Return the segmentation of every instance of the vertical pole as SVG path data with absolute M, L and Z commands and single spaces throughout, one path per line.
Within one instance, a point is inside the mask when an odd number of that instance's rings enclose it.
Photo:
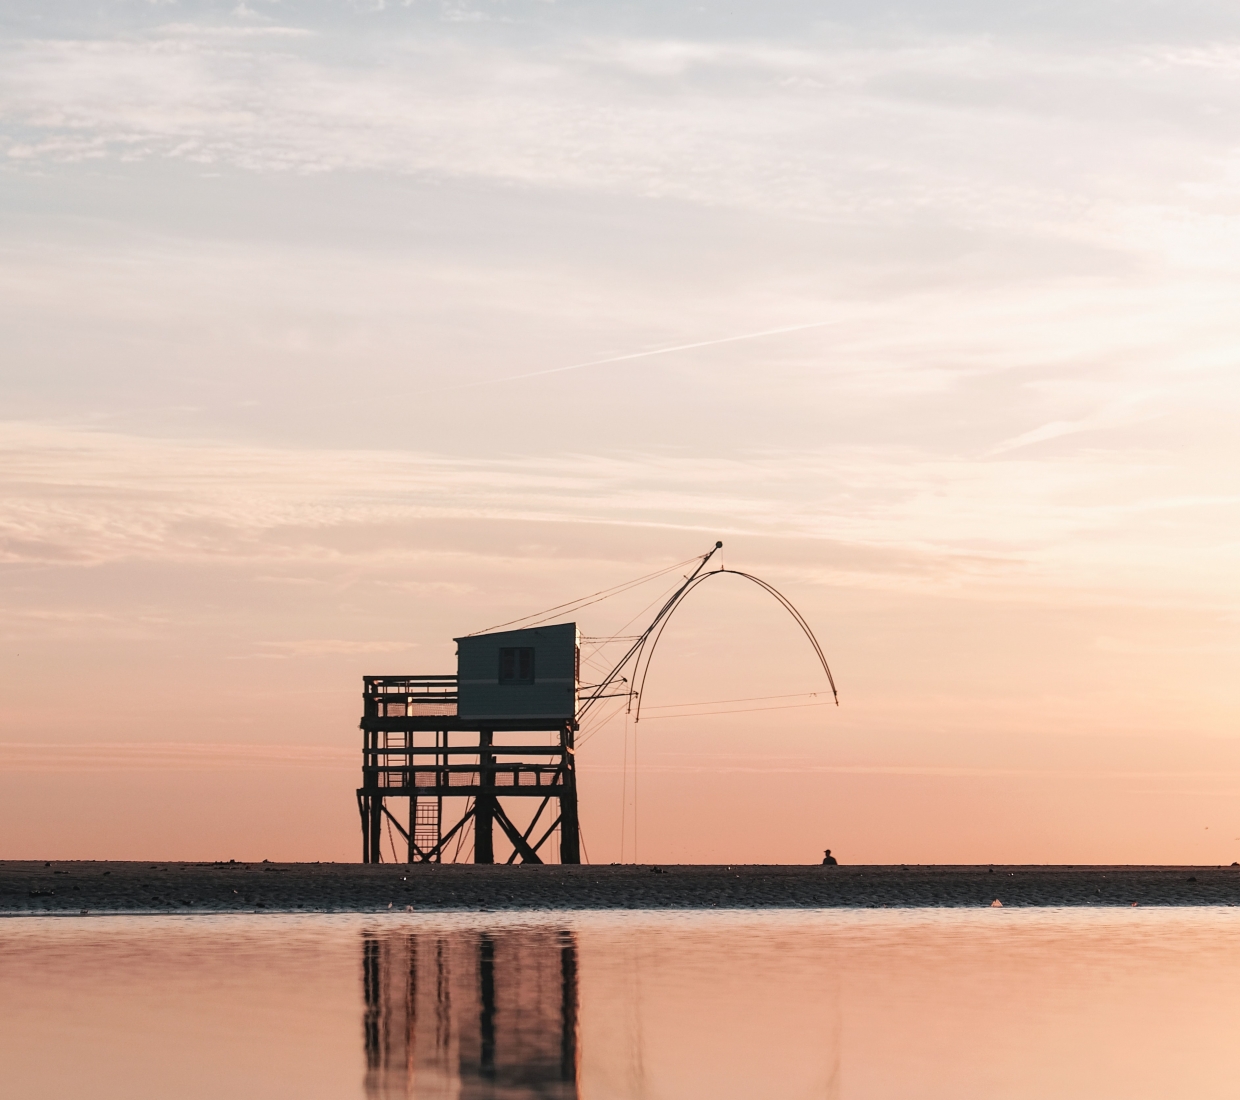
M 409 749 L 409 755 L 404 758 L 405 764 L 409 764 L 409 770 L 404 772 L 404 784 L 409 792 L 409 851 L 404 860 L 405 863 L 412 863 L 420 858 L 413 847 L 414 837 L 418 835 L 418 795 L 413 791 L 418 782 L 418 757 L 413 754 L 414 743 L 419 739 L 411 728 L 405 736 L 405 748 Z M 435 734 L 436 741 L 440 734 Z
M 370 856 L 368 862 L 377 864 L 382 861 L 381 843 L 382 831 L 383 794 L 376 790 L 371 793 L 369 800 L 370 818 Z
M 370 750 L 365 758 L 368 766 L 363 785 L 370 789 L 367 798 L 369 846 L 366 863 L 380 863 L 382 859 L 381 849 L 383 796 L 380 790 L 380 775 L 378 768 L 381 758 L 378 751 L 379 743 L 379 732 L 371 731 L 367 733 Z M 382 759 L 386 763 L 386 754 Z
M 362 787 L 358 792 L 358 801 L 361 818 L 363 848 L 362 863 L 369 863 L 369 797 L 365 790 L 368 786 L 366 766 L 368 757 L 367 750 L 370 734 L 363 729 Z M 364 705 L 368 703 L 364 694 Z
M 374 790 L 377 786 L 377 774 L 373 769 L 377 761 L 377 754 L 373 751 L 377 745 L 377 734 L 368 728 L 367 719 L 378 716 L 379 705 L 372 691 L 369 678 L 363 677 L 363 719 L 362 724 L 363 738 L 362 780 L 361 789 L 358 793 L 362 821 L 363 863 L 372 863 L 374 820 L 372 812 L 372 804 L 376 796 Z
M 561 788 L 559 797 L 560 807 L 560 863 L 565 864 L 580 864 L 580 848 L 577 797 L 575 778 L 575 759 L 574 736 L 572 725 L 567 722 L 561 731 L 562 767 Z
M 489 793 L 481 793 L 477 796 L 474 818 L 474 830 L 475 834 L 474 851 L 476 864 L 492 864 L 494 860 L 493 837 L 493 824 L 495 796 Z M 483 729 L 479 734 L 479 785 L 483 790 L 495 788 L 494 754 L 489 751 L 493 743 L 493 731 Z
M 437 820 L 436 845 L 442 840 L 443 830 L 443 797 L 441 792 L 437 797 Z M 450 759 L 446 751 L 448 745 L 449 732 L 445 729 L 442 733 L 442 747 L 446 750 L 435 762 L 440 765 L 446 765 Z M 441 791 L 448 786 L 448 772 L 436 770 L 436 787 Z M 442 863 L 442 848 L 436 853 L 435 862 Z M 436 744 L 440 745 L 440 734 L 436 732 Z
M 372 731 L 363 730 L 363 762 L 362 788 L 359 792 L 359 802 L 361 811 L 363 840 L 363 863 L 373 862 L 373 850 L 374 816 L 372 810 L 376 797 L 377 777 L 373 767 L 377 761 L 377 757 L 373 750 L 375 746 L 376 736 Z M 367 711 L 369 712 L 370 704 L 367 698 Z
M 407 863 L 415 863 L 415 842 L 417 807 L 417 797 L 415 791 L 415 786 L 417 777 L 415 765 L 417 758 L 412 751 L 405 758 L 408 769 L 404 775 L 406 787 L 409 793 L 408 806 L 408 830 Z M 413 749 L 417 735 L 412 730 L 406 734 L 406 748 Z

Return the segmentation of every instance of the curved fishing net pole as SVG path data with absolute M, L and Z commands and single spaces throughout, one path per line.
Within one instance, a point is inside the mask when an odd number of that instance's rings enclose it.
M 670 614 L 684 594 L 698 581 L 703 570 L 709 561 L 722 547 L 722 541 L 717 541 L 714 547 L 706 554 L 702 556 L 696 568 L 664 603 L 652 621 L 633 643 L 604 679 L 592 688 L 592 693 L 585 698 L 578 710 L 577 717 L 579 722 L 598 700 L 605 698 L 615 698 L 617 693 L 608 693 L 609 688 L 625 681 L 622 672 L 637 655 L 639 659 L 650 636 Z M 632 696 L 631 690 L 619 694 Z M 635 673 L 638 666 L 634 664 Z
M 651 660 L 662 634 L 674 611 L 689 593 L 709 578 L 724 574 L 736 575 L 753 582 L 769 593 L 789 612 L 809 641 L 825 673 L 833 694 L 834 704 L 839 705 L 838 692 L 829 666 L 819 642 L 802 614 L 785 596 L 766 581 L 744 572 L 721 567 L 700 575 L 695 574 L 677 593 L 671 606 L 667 608 L 657 631 L 650 632 L 640 641 L 634 667 L 634 681 L 632 694 L 636 701 L 634 722 L 640 721 L 641 704 Z M 645 648 L 649 639 L 649 649 Z

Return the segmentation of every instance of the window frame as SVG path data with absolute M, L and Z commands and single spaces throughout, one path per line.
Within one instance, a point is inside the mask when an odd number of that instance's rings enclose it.
M 498 648 L 498 685 L 503 686 L 529 686 L 536 683 L 535 646 L 503 646 Z M 505 678 L 505 663 L 510 654 L 512 675 Z M 528 676 L 522 676 L 525 655 L 528 655 Z

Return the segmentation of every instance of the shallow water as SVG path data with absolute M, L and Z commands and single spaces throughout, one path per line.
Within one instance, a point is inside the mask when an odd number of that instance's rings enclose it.
M 1022 910 L 1018 909 L 618 914 L 25 918 L 0 921 L 0 1093 L 11 1098 L 299 1097 L 621 1098 L 636 1097 L 1059 1098 L 1234 1097 L 1236 1035 L 1240 1033 L 1240 909 Z

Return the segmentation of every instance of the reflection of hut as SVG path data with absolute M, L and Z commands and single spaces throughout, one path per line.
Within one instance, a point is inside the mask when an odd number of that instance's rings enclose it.
M 578 1096 L 577 1003 L 577 949 L 572 933 L 539 930 L 367 935 L 363 942 L 363 974 L 366 1009 L 364 1025 L 367 1064 L 366 1093 L 372 1097 L 459 1098 L 463 1100 L 573 1100 Z

